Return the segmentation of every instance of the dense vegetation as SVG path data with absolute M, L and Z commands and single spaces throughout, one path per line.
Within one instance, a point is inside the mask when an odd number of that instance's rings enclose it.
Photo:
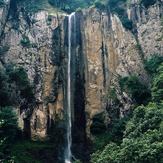
M 32 103 L 34 100 L 34 95 L 33 88 L 29 82 L 26 71 L 21 67 L 17 68 L 14 64 L 7 64 L 6 63 L 5 68 L 0 68 L 0 86 L 1 84 L 0 91 L 0 107 L 11 106 L 17 105 L 22 101 L 20 100 L 24 99 L 28 102 L 26 103 Z M 18 98 L 15 98 L 16 97 Z
M 12 154 L 12 147 L 13 147 L 16 140 L 20 139 L 22 135 L 18 127 L 17 120 L 16 112 L 13 108 L 19 105 L 21 109 L 27 109 L 29 105 L 33 104 L 35 100 L 34 96 L 34 92 L 33 88 L 30 83 L 26 72 L 22 67 L 17 67 L 13 64 L 9 63 L 11 64 L 5 64 L 3 68 L 2 66 L 0 69 L 0 121 L 0 163 L 3 159 L 4 162 L 8 162 L 14 159 L 13 156 L 16 156 Z M 23 106 L 21 106 L 22 99 L 25 102 Z
M 48 5 L 49 4 L 54 7 L 57 8 L 58 8 L 69 13 L 72 12 L 85 8 L 92 6 L 94 6 L 100 9 L 108 9 L 112 12 L 115 12 L 121 15 L 122 16 L 123 11 L 124 13 L 124 5 L 125 5 L 129 2 L 126 0 L 12 0 L 12 2 L 13 4 L 22 3 L 26 4 L 26 8 L 27 8 L 31 11 L 35 11 L 45 9 Z M 140 4 L 141 4 L 146 7 L 146 8 L 160 0 L 140 0 Z M 0 5 L 2 5 L 4 4 L 4 0 L 0 0 Z M 124 17 L 123 17 L 124 19 L 126 18 Z
M 131 20 L 130 19 L 129 20 L 126 12 L 126 8 L 128 4 L 128 1 L 126 0 L 11 0 L 11 3 L 14 10 L 13 15 L 16 15 L 17 4 L 25 6 L 24 8 L 30 12 L 36 12 L 40 10 L 46 10 L 49 12 L 62 12 L 71 13 L 76 11 L 80 11 L 84 8 L 95 7 L 99 9 L 100 10 L 104 10 L 108 12 L 109 13 L 110 12 L 115 14 L 118 15 L 123 25 L 126 29 L 131 30 L 133 29 L 133 24 Z M 158 0 L 140 0 L 140 4 L 146 7 L 147 8 L 151 5 L 152 5 Z M 29 45 L 29 40 L 27 39 L 25 39 L 21 42 L 23 46 Z M 3 0 L 0 0 L 0 4 L 3 4 Z M 12 27 L 15 28 L 17 28 L 17 26 Z
M 125 120 L 125 127 L 120 129 L 124 129 L 123 133 L 121 137 L 120 136 L 121 142 L 110 139 L 110 135 L 114 132 L 109 133 L 105 133 L 105 138 L 107 137 L 107 139 L 103 138 L 104 134 L 102 134 L 97 138 L 101 138 L 100 140 L 96 139 L 96 143 L 100 142 L 101 146 L 98 151 L 91 155 L 91 163 L 125 163 L 162 163 L 163 161 L 162 155 L 163 151 L 163 102 L 162 104 L 163 98 L 163 64 L 161 64 L 157 70 L 156 76 L 154 80 L 151 92 L 152 96 L 152 101 L 146 106 L 141 105 L 136 108 L 133 113 L 132 118 Z M 118 129 L 117 126 L 113 126 L 114 130 Z M 118 124 L 121 124 L 119 120 Z M 106 145 L 106 139 L 108 144 Z
M 140 82 L 136 76 L 131 75 L 131 76 L 120 78 L 119 82 L 121 90 L 122 91 L 123 91 L 127 92 L 130 96 L 130 97 L 133 101 L 134 99 L 136 103 L 140 105 L 141 104 L 147 104 L 145 103 L 149 102 L 150 98 L 150 90 L 144 85 Z

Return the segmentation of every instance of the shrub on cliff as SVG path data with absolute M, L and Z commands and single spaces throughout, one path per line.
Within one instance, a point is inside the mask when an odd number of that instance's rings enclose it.
M 152 75 L 155 75 L 157 72 L 157 70 L 160 64 L 163 63 L 163 56 L 153 55 L 150 59 L 145 62 L 145 67 L 148 72 Z
M 29 81 L 26 71 L 21 67 L 18 68 L 13 65 L 15 64 L 6 64 L 5 67 L 0 69 L 0 86 L 1 84 L 0 91 L 0 107 L 10 106 L 17 105 L 20 103 L 21 99 L 25 98 L 28 103 L 33 103 L 35 99 L 34 96 L 33 88 Z
M 4 3 L 4 1 L 2 0 L 0 0 L 0 5 L 3 5 Z
M 121 90 L 121 91 L 125 91 L 126 92 L 130 95 L 133 100 L 134 100 L 139 104 L 147 104 L 145 103 L 149 102 L 151 94 L 150 96 L 150 90 L 144 85 L 139 81 L 137 77 L 132 75 L 132 76 L 120 78 L 119 83 Z
M 154 5 L 155 4 L 157 0 L 141 0 L 141 4 L 143 4 L 147 9 L 150 5 Z
M 105 130 L 106 132 L 106 127 L 104 123 L 104 119 L 103 114 L 99 114 L 95 115 L 92 119 L 92 123 L 90 127 L 90 129 L 91 133 L 97 135 L 95 134 L 100 134 L 104 132 Z
M 157 70 L 158 74 L 154 80 L 153 84 L 152 93 L 152 100 L 155 102 L 159 102 L 163 101 L 163 62 L 161 65 Z

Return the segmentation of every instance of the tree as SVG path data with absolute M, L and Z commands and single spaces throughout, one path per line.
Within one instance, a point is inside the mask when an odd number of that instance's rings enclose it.
M 12 143 L 13 143 L 19 130 L 17 122 L 16 114 L 14 113 L 12 108 L 10 107 L 4 107 L 6 108 L 1 108 L 0 113 L 0 144 L 1 142 L 0 147 L 0 160 L 8 157 L 9 159 L 10 157 L 10 155 Z
M 152 93 L 152 100 L 156 102 L 161 102 L 162 99 L 163 101 L 163 63 L 162 63 L 157 70 L 158 74 L 154 80 L 153 84 Z
M 153 82 L 152 95 L 152 100 L 155 101 L 150 103 L 146 106 L 141 105 L 134 110 L 132 118 L 127 122 L 124 133 L 123 138 L 123 142 L 118 146 L 114 144 L 110 143 L 101 151 L 98 151 L 91 155 L 91 162 L 100 163 L 100 162 L 113 163 L 162 163 L 163 161 L 162 155 L 163 151 L 163 100 L 163 62 L 159 67 L 157 71 L 157 75 Z M 120 83 L 123 89 L 124 85 L 124 81 L 127 85 L 124 86 L 130 87 L 132 86 L 133 88 L 135 80 L 131 80 L 123 79 Z
M 163 120 L 162 122 L 163 116 L 163 109 L 162 111 L 163 104 L 150 103 L 147 107 L 141 106 L 135 109 L 133 116 L 130 120 L 126 125 L 126 129 L 124 133 L 124 138 L 122 143 L 120 146 L 114 145 L 116 144 L 111 143 L 106 146 L 103 151 L 98 151 L 91 155 L 91 163 L 102 163 L 100 162 L 107 163 L 154 163 L 162 163 L 163 161 L 162 155 L 163 151 Z

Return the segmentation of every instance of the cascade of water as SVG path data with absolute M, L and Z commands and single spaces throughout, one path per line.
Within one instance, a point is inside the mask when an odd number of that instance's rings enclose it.
M 68 16 L 68 74 L 67 79 L 68 77 L 67 84 L 67 148 L 65 154 L 65 163 L 71 163 L 71 158 L 72 156 L 71 152 L 72 138 L 71 132 L 72 122 L 72 117 L 71 100 L 72 100 L 71 97 L 71 91 L 72 93 L 71 86 L 71 57 L 72 41 L 72 27 L 73 23 L 75 20 L 75 13 L 73 13 Z

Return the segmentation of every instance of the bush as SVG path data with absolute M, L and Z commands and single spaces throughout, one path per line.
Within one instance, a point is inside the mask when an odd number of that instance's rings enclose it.
M 122 24 L 126 29 L 131 30 L 132 30 L 133 26 L 133 24 L 132 20 L 131 20 L 126 17 L 120 17 L 120 21 L 121 19 Z
M 19 89 L 20 93 L 20 95 L 22 99 L 25 98 L 29 103 L 34 101 L 34 95 L 33 88 L 29 82 L 27 74 L 25 70 L 21 67 L 18 67 L 20 68 L 10 70 L 8 69 L 6 70 L 8 75 L 9 75 L 9 82 L 15 82 L 16 86 L 17 84 L 17 89 Z
M 14 25 L 13 23 L 12 29 L 17 30 L 19 29 L 19 23 L 15 23 Z
M 0 105 L 1 107 L 17 105 L 20 103 L 21 99 L 25 98 L 28 103 L 33 103 L 35 99 L 34 96 L 33 88 L 30 83 L 26 72 L 22 67 L 18 68 L 17 68 L 12 64 L 7 64 L 4 69 L 0 69 L 0 86 L 1 84 L 0 91 Z
M 163 63 L 163 56 L 153 55 L 149 60 L 145 62 L 145 67 L 148 72 L 153 75 L 154 74 L 156 74 L 158 68 L 161 63 Z
M 30 45 L 30 41 L 28 37 L 24 35 L 22 37 L 24 38 L 19 42 L 21 43 L 23 47 L 29 47 Z
M 100 149 L 101 151 L 94 152 L 91 156 L 91 163 L 102 163 L 100 162 L 107 163 L 145 163 L 162 163 L 163 161 L 162 155 L 163 151 L 163 140 L 162 142 L 163 134 L 163 102 L 162 104 L 163 96 L 163 69 L 163 63 L 158 69 L 156 78 L 155 78 L 152 90 L 152 95 L 153 101 L 155 101 L 158 103 L 150 103 L 146 106 L 141 105 L 134 110 L 133 115 L 127 123 L 125 121 L 125 130 L 123 133 L 123 138 L 120 144 L 110 142 L 105 147 Z M 128 78 L 123 78 L 121 85 L 124 88 L 124 82 L 126 82 Z M 131 84 L 135 82 L 131 82 Z M 99 139 L 102 140 L 104 139 Z
M 154 5 L 155 4 L 157 0 L 141 0 L 141 4 L 143 4 L 147 9 L 150 5 Z
M 14 162 L 17 163 L 40 163 L 44 162 L 43 159 L 46 159 L 45 156 L 42 156 L 50 149 L 51 149 L 50 152 L 53 148 L 54 151 L 54 144 L 48 143 L 50 142 L 42 141 L 36 141 L 24 140 L 20 141 L 20 140 L 14 143 L 12 147 L 12 151 L 11 155 L 14 156 Z
M 157 71 L 158 74 L 154 80 L 152 90 L 152 100 L 155 102 L 161 102 L 163 99 L 163 63 L 162 63 L 157 70 Z
M 2 0 L 0 0 L 0 5 L 4 5 L 4 1 Z
M 118 98 L 117 97 L 116 89 L 114 88 L 113 88 L 109 90 L 109 96 L 113 101 L 115 104 L 119 104 L 120 102 Z
M 125 91 L 126 92 L 130 95 L 133 100 L 134 100 L 139 104 L 147 104 L 149 101 L 151 96 L 150 93 L 149 89 L 144 85 L 143 84 L 139 82 L 138 78 L 135 76 L 128 76 L 130 77 L 126 77 L 120 78 L 119 83 L 121 90 L 121 91 Z
M 100 8 L 102 7 L 102 4 L 100 0 L 96 0 L 94 4 L 95 4 L 95 7 Z
M 97 135 L 95 134 L 100 134 L 104 132 L 105 130 L 106 132 L 106 127 L 104 123 L 104 118 L 102 113 L 100 114 L 95 115 L 92 119 L 92 123 L 90 127 L 90 129 L 91 133 Z
M 11 157 L 11 155 L 10 157 L 12 143 L 13 143 L 19 130 L 18 128 L 16 114 L 14 113 L 12 108 L 10 107 L 4 107 L 6 108 L 1 108 L 0 113 L 0 144 L 1 142 L 0 149 L 0 160 L 3 159 L 4 159 L 8 158 L 10 161 Z
M 123 142 L 119 145 L 117 145 L 113 143 L 109 143 L 109 144 L 105 146 L 105 148 L 92 154 L 91 157 L 91 163 L 102 163 L 100 162 L 107 163 L 145 163 L 143 162 L 150 163 L 162 163 L 163 159 L 162 160 L 163 144 L 162 140 L 163 134 L 162 130 L 163 126 L 162 119 L 163 119 L 163 115 L 162 104 L 158 105 L 154 103 L 150 103 L 147 107 L 141 106 L 135 109 L 133 116 L 130 120 L 126 125 L 126 129 L 123 136 Z
M 10 48 L 10 47 L 6 45 L 7 46 L 0 47 L 0 57 L 6 54 Z

